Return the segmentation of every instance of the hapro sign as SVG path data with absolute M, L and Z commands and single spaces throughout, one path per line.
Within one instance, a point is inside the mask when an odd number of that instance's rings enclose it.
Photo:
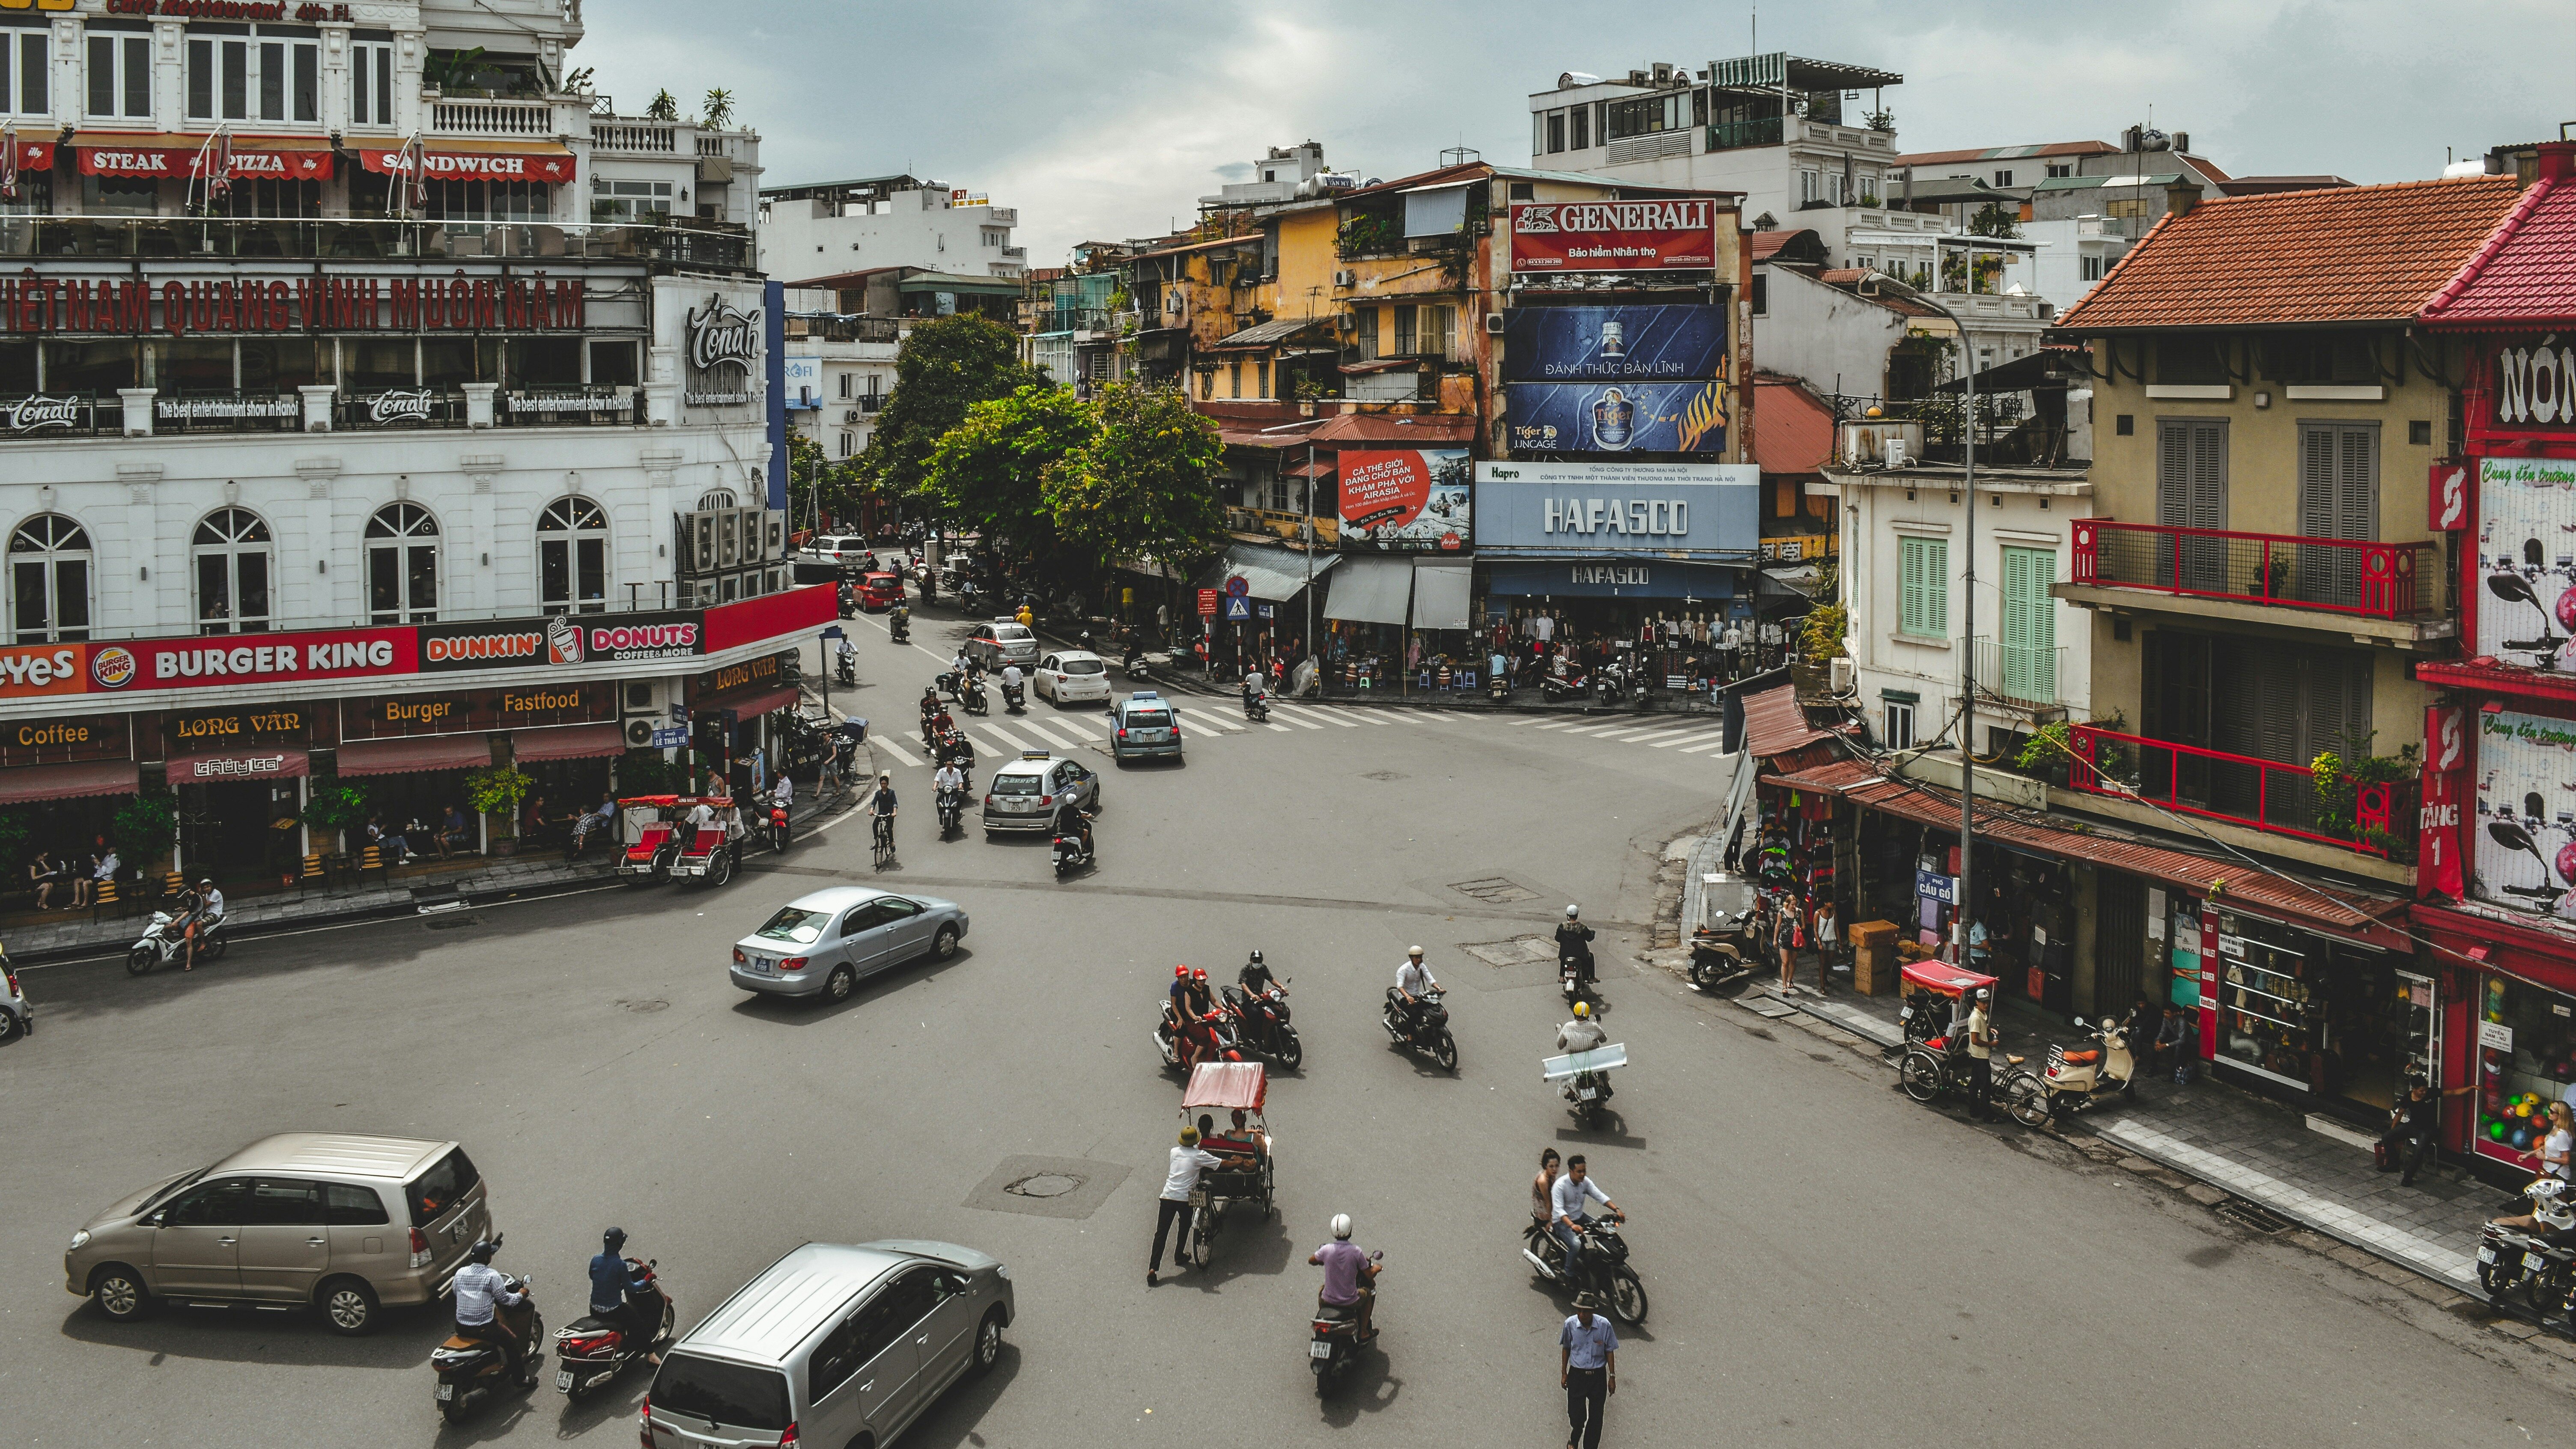
M 1625 553 L 1681 559 L 1725 555 L 1752 559 L 1759 546 L 1759 469 L 1752 465 L 1635 463 L 1505 463 L 1478 463 L 1475 472 L 1477 502 L 1472 532 L 1476 549 L 1591 557 Z

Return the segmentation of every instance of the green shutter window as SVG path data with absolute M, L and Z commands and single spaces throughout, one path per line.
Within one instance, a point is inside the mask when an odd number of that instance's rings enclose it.
M 1940 639 L 1947 639 L 1947 539 L 1907 536 L 1901 537 L 1900 632 L 1909 635 Z
M 2006 547 L 2002 551 L 2004 581 L 2000 643 L 2001 691 L 2008 700 L 2053 705 L 2056 701 L 2054 614 L 2055 600 L 2049 591 L 2055 574 L 2054 551 L 2034 548 Z

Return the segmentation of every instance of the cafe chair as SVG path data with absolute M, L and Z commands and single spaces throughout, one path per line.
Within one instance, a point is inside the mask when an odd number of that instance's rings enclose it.
M 325 856 L 319 852 L 303 855 L 297 883 L 300 900 L 314 888 L 329 889 L 329 879 L 325 866 Z
M 115 907 L 120 919 L 127 914 L 127 903 L 116 880 L 111 879 L 96 882 L 92 896 L 93 924 L 97 923 L 102 913 L 111 907 Z

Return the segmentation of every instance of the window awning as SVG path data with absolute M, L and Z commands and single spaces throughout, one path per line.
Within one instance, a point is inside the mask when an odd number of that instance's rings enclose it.
M 427 180 L 485 180 L 569 183 L 575 179 L 576 159 L 572 151 L 555 142 L 480 141 L 444 139 L 426 142 L 421 157 Z M 411 168 L 404 147 L 385 148 L 365 147 L 358 153 L 364 170 L 389 175 L 409 175 Z
M 1244 578 L 1248 597 L 1279 604 L 1294 599 L 1312 579 L 1320 582 L 1341 560 L 1337 554 L 1308 555 L 1291 549 L 1238 544 L 1229 546 L 1224 555 L 1207 572 L 1201 587 L 1221 587 L 1232 577 Z
M 225 175 L 237 180 L 323 180 L 332 176 L 334 154 L 328 137 L 230 136 L 219 142 L 213 134 L 152 133 L 123 135 L 85 131 L 75 145 L 79 172 L 86 176 L 146 178 L 171 178 Z M 218 173 L 215 162 L 229 143 L 229 166 Z
M 135 793 L 139 787 L 139 765 L 129 760 L 20 767 L 0 773 L 0 805 L 15 805 L 51 800 Z
M 1354 556 L 1346 558 L 1332 585 L 1324 612 L 1326 618 L 1338 621 L 1402 626 L 1407 622 L 1414 579 L 1413 561 L 1409 558 L 1375 558 Z
M 692 705 L 693 713 L 700 715 L 712 712 L 729 712 L 740 718 L 748 718 L 796 706 L 800 698 L 800 690 L 792 685 L 747 692 L 738 697 L 714 696 Z
M 517 762 L 599 757 L 621 755 L 626 748 L 621 725 L 612 723 L 591 724 L 516 730 L 511 733 L 512 755 Z
M 17 171 L 48 171 L 54 166 L 56 144 L 51 140 L 29 140 L 21 138 L 13 127 L 6 131 L 6 157 L 0 159 L 0 182 L 8 181 Z
M 419 773 L 442 770 L 487 768 L 491 763 L 491 748 L 481 733 L 417 737 L 345 743 L 338 750 L 338 774 L 343 777 Z
M 1470 627 L 1470 607 L 1472 559 L 1412 559 L 1414 567 L 1411 627 L 1418 629 L 1463 630 Z
M 214 784 L 301 777 L 310 775 L 309 754 L 300 748 L 282 747 L 267 749 L 247 748 L 172 758 L 165 765 L 169 785 Z

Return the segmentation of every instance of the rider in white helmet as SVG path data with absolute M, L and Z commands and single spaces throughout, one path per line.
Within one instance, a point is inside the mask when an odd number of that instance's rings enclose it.
M 1331 1221 L 1332 1240 L 1310 1254 L 1309 1264 L 1324 1267 L 1325 1277 L 1318 1299 L 1323 1303 L 1344 1308 L 1356 1306 L 1359 1312 L 1358 1340 L 1363 1343 L 1373 1338 L 1373 1282 L 1381 1268 L 1351 1240 L 1353 1225 L 1348 1214 L 1337 1214 Z
M 1595 934 L 1591 928 L 1580 922 L 1579 905 L 1570 903 L 1565 909 L 1565 921 L 1556 928 L 1555 937 L 1560 963 L 1571 957 L 1578 962 L 1578 982 L 1588 990 L 1595 982 L 1595 973 L 1593 955 L 1590 944 Z
M 2576 1230 L 2576 1200 L 2572 1200 L 2570 1185 L 2558 1177 L 2548 1176 L 2533 1182 L 2525 1191 L 2533 1205 L 2532 1213 L 2491 1219 L 2497 1225 L 2524 1229 L 2556 1235 Z

